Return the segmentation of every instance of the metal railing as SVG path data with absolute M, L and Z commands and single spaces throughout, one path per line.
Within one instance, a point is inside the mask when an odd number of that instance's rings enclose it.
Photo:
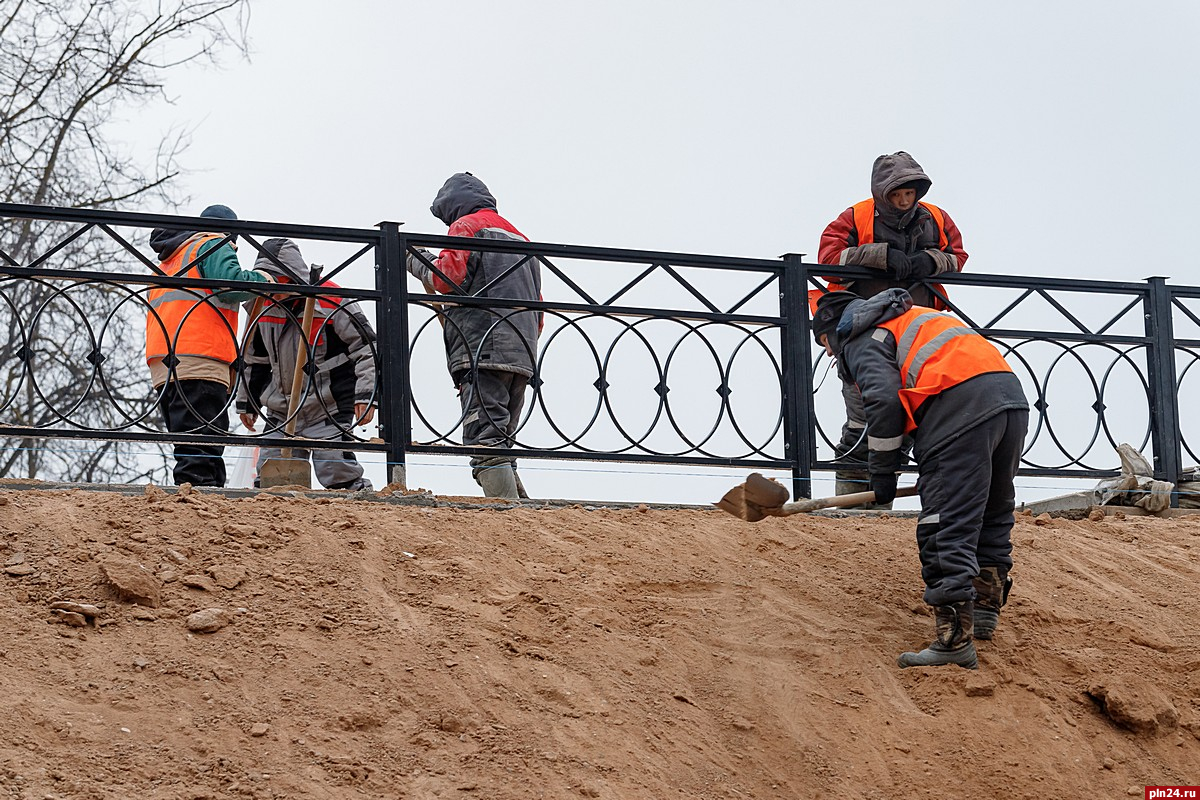
M 159 395 L 145 371 L 130 378 L 130 360 L 142 357 L 140 333 L 154 288 L 177 288 L 214 302 L 232 290 L 271 301 L 263 286 L 164 276 L 142 243 L 149 229 L 202 230 L 234 236 L 257 255 L 268 236 L 298 240 L 307 260 L 334 264 L 324 275 L 354 286 L 270 287 L 296 297 L 318 295 L 330 307 L 357 302 L 379 332 L 370 352 L 378 380 L 379 437 L 373 438 L 343 422 L 336 448 L 385 454 L 391 479 L 403 482 L 409 454 L 471 455 L 791 470 L 795 496 L 808 496 L 813 472 L 835 469 L 833 446 L 843 417 L 838 381 L 809 335 L 808 294 L 825 276 L 866 277 L 865 270 L 807 264 L 799 254 L 771 260 L 439 236 L 405 231 L 397 222 L 361 229 L 167 216 L 0 204 L 0 315 L 10 334 L 0 353 L 0 378 L 7 373 L 9 385 L 0 401 L 0 436 L 27 441 L 58 438 L 330 448 L 330 441 L 286 436 L 281 425 L 252 435 L 209 430 L 188 434 L 166 433 L 155 410 Z M 943 279 L 951 309 L 999 345 L 1022 380 L 1033 409 L 1021 474 L 1095 478 L 1114 474 L 1112 448 L 1124 440 L 1152 453 L 1157 477 L 1177 482 L 1185 458 L 1197 459 L 1179 408 L 1193 406 L 1200 344 L 1200 287 L 1175 287 L 1158 277 L 1139 283 L 973 274 L 968 272 Z M 501 327 L 510 315 L 536 310 L 544 320 L 524 409 L 508 447 L 480 449 L 462 441 L 462 413 L 444 360 L 445 310 L 455 307 L 486 307 Z M 543 281 L 542 301 L 410 292 L 404 258 L 418 247 L 508 253 L 537 264 Z M 239 331 L 229 332 L 236 344 L 231 397 L 246 384 L 246 311 Z M 126 365 L 120 390 L 111 378 L 116 363 Z

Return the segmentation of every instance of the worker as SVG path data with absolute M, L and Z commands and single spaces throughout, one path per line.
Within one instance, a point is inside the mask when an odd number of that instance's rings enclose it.
M 357 301 L 324 294 L 314 302 L 314 317 L 307 344 L 305 373 L 309 376 L 297 402 L 295 434 L 303 438 L 349 441 L 352 427 L 369 424 L 375 415 L 376 373 L 374 350 L 375 332 Z M 296 364 L 302 341 L 300 331 L 305 303 L 303 295 L 274 293 L 258 320 L 249 320 L 255 327 L 245 347 L 245 380 L 240 383 L 236 402 L 240 420 L 253 433 L 261 409 L 266 408 L 265 429 L 279 432 L 286 427 Z M 317 281 L 321 286 L 337 289 L 336 283 L 319 280 L 320 268 L 306 263 L 297 244 L 290 239 L 274 238 L 264 241 L 254 268 L 272 276 L 277 284 Z M 315 475 L 324 488 L 354 491 L 373 489 L 353 451 L 292 449 L 293 458 L 312 459 Z M 281 448 L 260 448 L 257 466 L 259 473 L 266 461 L 281 457 Z
M 514 309 L 510 304 L 492 307 L 448 304 L 442 314 L 448 368 L 460 398 L 464 444 L 485 447 L 513 447 L 527 386 L 535 371 L 538 338 L 542 327 L 542 312 Z M 503 301 L 538 301 L 542 298 L 539 259 L 518 254 L 479 250 L 448 248 L 436 256 L 426 250 L 407 255 L 407 269 L 431 293 L 491 298 Z M 448 235 L 486 240 L 528 242 L 524 234 L 498 213 L 496 200 L 482 180 L 467 172 L 452 174 L 437 194 L 429 210 L 449 228 Z M 528 497 L 510 455 L 484 455 L 471 458 L 473 478 L 481 485 L 486 496 L 513 499 Z
M 149 290 L 146 326 L 146 358 L 167 430 L 173 433 L 228 435 L 230 392 L 233 381 L 233 364 L 237 359 L 238 304 L 254 296 L 247 292 L 202 288 L 156 287 Z M 148 242 L 159 258 L 161 271 L 169 276 L 252 283 L 273 282 L 271 275 L 239 267 L 235 238 L 223 234 L 155 228 Z M 172 474 L 176 485 L 223 487 L 227 479 L 222 445 L 179 443 L 174 445 L 175 466 Z M 206 207 L 199 216 L 219 220 L 237 220 L 237 216 L 228 206 L 217 204 Z
M 871 170 L 871 197 L 844 210 L 822 233 L 818 254 L 820 264 L 867 267 L 878 271 L 880 277 L 856 281 L 828 278 L 830 290 L 849 290 L 862 297 L 871 297 L 889 288 L 906 288 L 918 305 L 944 309 L 941 299 L 923 281 L 934 276 L 961 271 L 968 259 L 959 230 L 947 212 L 923 199 L 933 184 L 918 162 L 905 151 L 877 156 Z M 862 402 L 853 386 L 842 384 L 846 418 L 836 450 L 838 459 L 848 465 L 835 473 L 837 495 L 864 491 L 867 474 L 859 467 L 866 457 Z M 809 293 L 811 309 L 824 290 L 814 289 Z M 933 284 L 939 293 L 946 292 L 940 284 Z
M 926 649 L 899 655 L 900 667 L 954 664 L 974 669 L 978 663 L 973 638 L 991 639 L 1011 585 L 1014 484 L 1028 423 L 1029 406 L 1019 381 L 995 346 L 951 315 L 914 304 L 907 290 L 892 288 L 867 299 L 840 290 L 821 297 L 812 325 L 815 339 L 836 360 L 841 377 L 860 388 L 867 422 L 869 481 L 878 502 L 894 500 L 904 435 L 912 435 L 921 508 L 916 531 L 926 603 L 934 609 L 936 639 Z

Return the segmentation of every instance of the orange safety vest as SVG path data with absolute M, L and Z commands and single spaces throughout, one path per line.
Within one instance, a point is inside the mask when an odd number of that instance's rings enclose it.
M 155 287 L 148 294 L 149 310 L 146 325 L 146 357 L 148 362 L 157 358 L 166 358 L 170 352 L 177 358 L 202 356 L 231 364 L 237 357 L 236 339 L 238 326 L 238 313 L 236 309 L 218 306 L 208 299 L 213 294 L 211 289 L 172 287 Z M 166 275 L 193 278 L 203 278 L 197 261 L 200 249 L 206 242 L 223 239 L 220 234 L 198 234 L 191 237 L 160 265 Z
M 874 243 L 875 200 L 871 198 L 852 205 L 853 217 L 859 245 Z M 941 209 L 930 203 L 920 201 L 919 205 L 928 210 L 936 224 L 939 236 L 939 248 L 944 250 L 948 243 L 948 238 L 945 231 L 945 216 Z M 818 288 L 808 291 L 810 313 L 815 313 L 817 301 L 825 293 Z M 830 280 L 827 286 L 828 291 L 846 290 L 847 286 L 835 280 Z M 943 311 L 948 308 L 940 297 L 934 296 L 934 303 L 936 308 Z M 943 284 L 932 284 L 937 291 L 944 295 L 945 291 Z
M 906 434 L 916 429 L 915 413 L 925 400 L 978 375 L 997 372 L 1012 372 L 1011 368 L 997 349 L 980 334 L 948 314 L 927 307 L 915 306 L 904 314 L 877 325 L 893 333 L 897 344 L 897 361 L 904 382 L 898 396 L 907 413 Z

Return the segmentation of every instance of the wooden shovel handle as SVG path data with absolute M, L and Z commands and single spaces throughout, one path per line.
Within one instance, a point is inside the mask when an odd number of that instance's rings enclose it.
M 775 515 L 782 516 L 809 512 L 826 508 L 843 508 L 875 502 L 875 495 L 873 491 L 862 492 L 817 499 L 805 500 L 784 504 Z M 896 493 L 896 497 L 908 497 L 917 495 L 916 485 L 899 488 Z M 764 509 L 766 513 L 771 513 L 769 509 Z
M 289 396 L 288 417 L 285 427 L 285 434 L 293 437 L 297 425 L 298 409 L 304 377 L 303 369 L 307 365 L 309 344 L 308 339 L 314 314 L 316 300 L 315 295 L 309 295 L 305 301 L 301 334 L 299 340 L 291 391 Z M 291 455 L 290 448 L 286 448 L 285 458 Z

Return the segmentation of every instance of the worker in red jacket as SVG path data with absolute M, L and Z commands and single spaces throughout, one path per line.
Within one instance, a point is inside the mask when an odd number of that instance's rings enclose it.
M 823 231 L 819 251 L 819 263 L 872 268 L 879 271 L 879 278 L 850 281 L 828 278 L 830 290 L 848 290 L 866 299 L 890 288 L 906 288 L 916 304 L 943 310 L 944 304 L 922 281 L 944 274 L 961 271 L 968 258 L 958 227 L 944 210 L 923 200 L 933 183 L 911 155 L 901 151 L 875 159 L 871 176 L 872 197 L 847 208 Z M 838 459 L 852 465 L 836 473 L 836 494 L 845 494 L 863 491 L 867 476 L 860 466 L 866 455 L 862 401 L 853 385 L 843 384 L 842 390 L 847 416 L 837 450 Z M 816 290 L 809 293 L 812 308 L 823 291 Z M 944 288 L 935 283 L 936 289 L 944 294 Z

